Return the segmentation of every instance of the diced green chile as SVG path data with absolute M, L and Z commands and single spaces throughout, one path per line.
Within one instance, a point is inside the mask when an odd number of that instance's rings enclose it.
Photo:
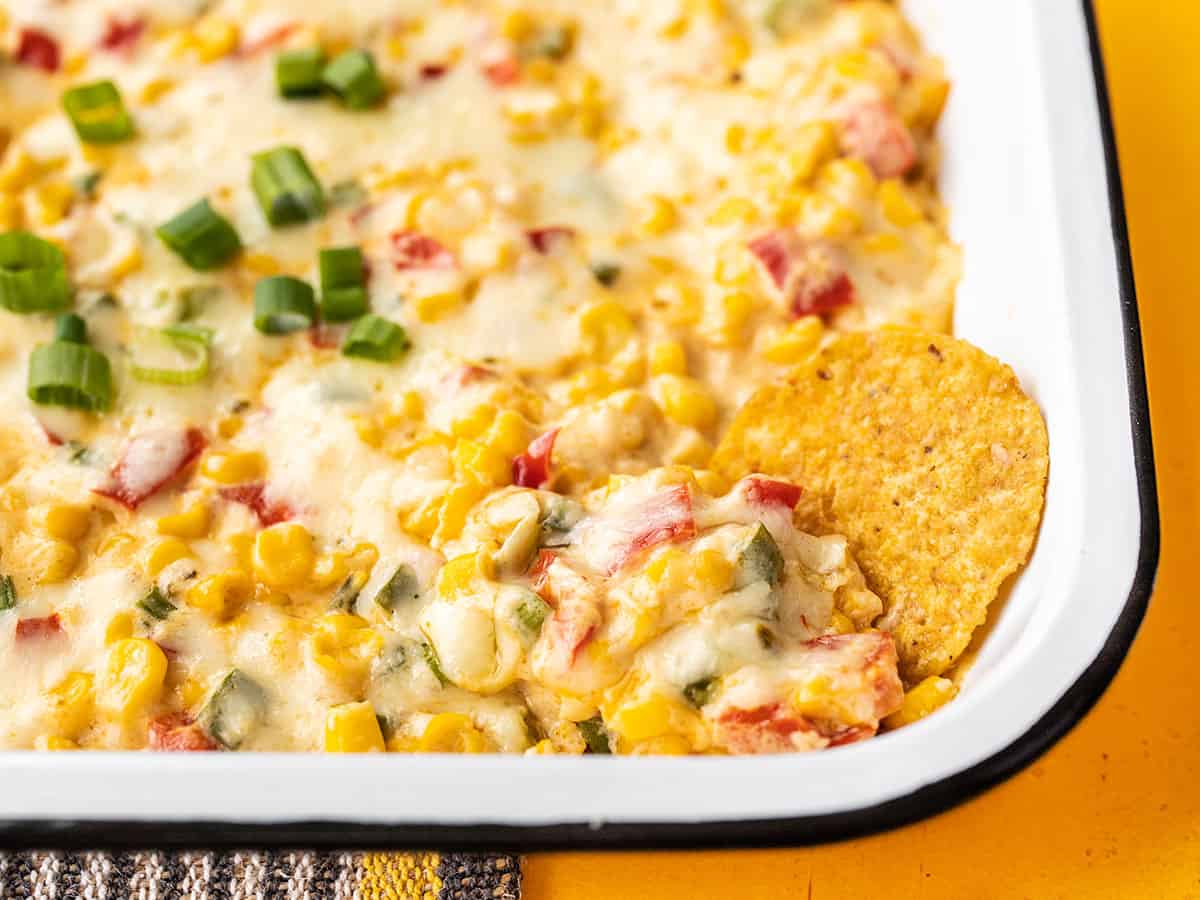
M 740 553 L 735 570 L 733 589 L 739 590 L 757 582 L 765 582 L 773 588 L 782 580 L 784 569 L 784 559 L 775 541 L 766 527 L 760 523 L 752 536 Z
M 435 648 L 429 642 L 421 642 L 420 649 L 423 657 L 431 671 L 443 687 L 451 684 L 450 680 L 445 674 L 441 666 L 440 661 Z
M 199 714 L 198 723 L 211 737 L 227 749 L 234 750 L 241 746 L 259 726 L 266 715 L 267 697 L 261 686 L 244 673 L 235 668 L 228 673 Z
M 353 611 L 355 603 L 368 579 L 367 574 L 361 571 L 356 571 L 347 576 L 335 593 L 331 601 L 330 609 L 350 612 Z
M 567 533 L 583 518 L 583 510 L 581 505 L 570 499 L 557 496 L 548 501 L 540 519 L 541 531 L 540 546 L 550 548 L 567 546 L 571 543 Z
M 158 586 L 154 586 L 136 605 L 140 610 L 152 618 L 161 621 L 166 619 L 178 608 L 171 603 L 167 596 Z
M 718 680 L 714 677 L 708 677 L 688 684 L 683 690 L 683 694 L 690 704 L 697 708 L 701 708 L 712 699 Z
M 594 277 L 603 287 L 612 287 L 619 280 L 621 273 L 621 267 L 615 263 L 603 262 L 598 262 L 591 265 L 591 270 Z
M 550 606 L 538 595 L 530 591 L 515 608 L 515 616 L 522 629 L 531 637 L 535 637 L 540 634 L 543 625 L 550 612 Z
M 0 576 L 0 611 L 5 611 L 15 608 L 17 600 L 17 596 L 15 586 L 12 577 L 8 575 Z
M 611 754 L 612 750 L 609 733 L 601 717 L 597 716 L 590 719 L 578 722 L 577 727 L 585 742 L 587 748 L 586 752 L 596 754 Z
M 375 602 L 382 608 L 392 611 L 405 604 L 410 603 L 418 599 L 420 595 L 419 583 L 415 570 L 406 564 L 400 564 L 389 579 L 375 596 Z

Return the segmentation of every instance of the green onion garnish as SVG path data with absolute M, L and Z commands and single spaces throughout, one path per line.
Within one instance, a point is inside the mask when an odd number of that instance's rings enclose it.
M 382 362 L 391 362 L 403 355 L 411 345 L 406 332 L 401 326 L 375 315 L 368 314 L 357 320 L 351 327 L 342 345 L 342 354 L 349 357 L 361 358 Z
M 101 411 L 110 408 L 112 399 L 112 379 L 109 361 L 103 354 L 86 344 L 86 328 L 82 319 L 72 314 L 65 314 L 59 317 L 56 328 L 57 336 L 56 341 L 36 347 L 30 357 L 27 392 L 30 399 L 37 404 L 62 406 L 88 411 Z
M 25 313 L 54 311 L 66 307 L 71 299 L 64 255 L 58 247 L 28 232 L 14 231 L 0 235 L 0 306 L 16 313 Z
M 317 47 L 280 52 L 276 57 L 275 64 L 276 81 L 280 95 L 286 98 L 306 97 L 319 94 L 322 89 L 322 73 L 325 67 L 326 57 L 322 50 Z
M 293 147 L 285 146 L 254 155 L 251 179 L 251 183 L 264 215 L 273 227 L 313 220 L 325 212 L 325 199 L 323 191 L 300 151 Z
M 16 590 L 12 577 L 8 575 L 0 576 L 0 611 L 9 610 L 15 608 L 17 599 Z
M 88 143 L 105 144 L 121 142 L 134 135 L 133 122 L 114 83 L 107 79 L 67 90 L 63 95 L 62 101 L 64 108 L 81 140 Z
M 260 280 L 256 286 L 254 304 L 254 325 L 260 332 L 270 335 L 282 335 L 309 328 L 316 318 L 317 313 L 313 289 L 307 282 L 288 276 L 274 276 Z
M 164 620 L 177 609 L 158 586 L 154 586 L 135 606 L 154 619 L 159 620 Z
M 211 332 L 198 326 L 178 325 L 162 329 L 140 329 L 136 332 L 131 357 L 131 371 L 135 378 L 147 382 L 177 386 L 193 384 L 205 378 L 209 372 Z
M 350 50 L 343 53 L 326 65 L 322 74 L 323 83 L 339 96 L 345 105 L 352 109 L 364 109 L 375 105 L 382 97 L 385 91 L 385 86 L 376 68 L 373 56 L 369 52 L 361 50 Z
M 327 322 L 341 322 L 353 320 L 366 313 L 368 304 L 364 264 L 362 254 L 358 247 L 322 249 L 319 254 L 319 265 L 321 289 L 321 311 L 323 320 Z
M 177 254 L 192 268 L 198 270 L 209 270 L 224 264 L 240 251 L 241 243 L 237 233 L 231 223 L 213 209 L 207 199 L 202 199 L 158 228 L 156 233 L 166 246 Z

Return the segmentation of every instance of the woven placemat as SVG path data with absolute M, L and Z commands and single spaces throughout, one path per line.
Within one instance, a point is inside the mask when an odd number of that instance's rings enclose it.
M 293 851 L 271 852 L 247 850 L 228 852 L 56 852 L 0 853 L 0 900 L 126 900 L 348 900 L 520 900 L 521 872 L 518 858 L 505 855 Z

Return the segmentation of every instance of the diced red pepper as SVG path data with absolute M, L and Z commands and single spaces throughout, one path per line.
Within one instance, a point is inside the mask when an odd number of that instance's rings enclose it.
M 526 235 L 532 247 L 540 254 L 547 254 L 553 251 L 558 244 L 572 239 L 576 233 L 574 229 L 566 226 L 548 226 L 542 228 L 530 229 L 526 231 Z
M 542 596 L 545 585 L 548 570 L 558 556 L 553 550 L 543 548 L 539 550 L 537 555 L 527 574 L 531 581 L 534 590 Z M 545 595 L 543 599 L 550 600 Z
M 555 441 L 560 429 L 556 428 L 542 434 L 531 442 L 525 452 L 514 458 L 512 465 L 512 479 L 515 486 L 539 489 L 549 482 L 551 477 L 551 455 Z
M 519 59 L 514 46 L 506 41 L 492 41 L 485 47 L 480 55 L 480 65 L 483 75 L 496 87 L 506 87 L 519 80 L 521 72 Z
M 103 49 L 116 52 L 128 52 L 135 46 L 140 39 L 146 27 L 146 20 L 140 16 L 128 19 L 120 19 L 112 17 L 108 18 L 105 34 L 101 37 L 100 46 Z
M 308 331 L 308 338 L 312 347 L 319 349 L 336 349 L 340 347 L 347 328 L 321 322 L 312 326 Z
M 253 512 L 264 527 L 288 520 L 297 515 L 288 503 L 268 496 L 265 483 L 256 482 L 221 488 L 219 492 L 223 499 L 246 506 Z
M 894 110 L 884 102 L 870 102 L 855 106 L 844 117 L 841 141 L 846 153 L 867 163 L 878 178 L 891 178 L 903 176 L 912 169 L 917 160 L 917 147 L 911 133 Z
M 457 389 L 461 389 L 469 385 L 483 380 L 492 378 L 496 376 L 496 372 L 488 368 L 472 364 L 468 364 L 459 368 L 445 378 L 445 383 Z
M 428 81 L 432 81 L 437 80 L 443 77 L 449 72 L 450 68 L 449 64 L 444 62 L 439 62 L 435 63 L 426 63 L 421 65 L 419 69 L 419 74 L 422 79 Z
M 629 513 L 629 525 L 632 530 L 628 540 L 609 562 L 607 572 L 612 575 L 644 551 L 660 544 L 693 538 L 698 533 L 692 509 L 691 492 L 687 485 L 681 485 L 655 495 Z
M 15 637 L 20 640 L 33 639 L 43 639 L 58 636 L 64 632 L 59 615 L 55 613 L 46 617 L 21 619 L 16 622 Z
M 539 594 L 556 610 L 547 622 L 544 632 L 547 649 L 558 670 L 565 671 L 573 665 L 583 647 L 595 636 L 602 619 L 598 599 L 590 583 L 569 565 L 552 554 L 549 563 L 545 570 Z
M 753 239 L 747 245 L 749 250 L 760 262 L 777 289 L 782 290 L 786 285 L 791 272 L 794 249 L 794 241 L 788 233 L 780 230 L 773 230 Z
M 155 717 L 149 721 L 148 728 L 148 742 L 150 750 L 194 752 L 215 751 L 219 749 L 219 745 L 185 714 L 177 713 Z
M 38 68 L 49 73 L 54 73 L 59 69 L 61 55 L 58 41 L 47 32 L 34 28 L 22 28 L 19 34 L 15 57 L 18 63 Z
M 729 708 L 719 716 L 717 722 L 723 746 L 733 754 L 755 754 L 788 752 L 802 749 L 792 737 L 796 732 L 815 732 L 816 728 L 801 716 L 789 713 L 778 703 L 771 703 L 749 709 Z
M 183 431 L 159 430 L 143 433 L 132 438 L 124 447 L 120 458 L 109 474 L 108 483 L 93 490 L 96 494 L 107 497 L 132 510 L 161 489 L 183 472 L 205 449 L 207 442 L 199 428 L 190 428 Z
M 245 42 L 238 49 L 238 56 L 252 56 L 265 50 L 278 45 L 283 42 L 301 26 L 298 22 L 285 22 L 265 31 L 261 36 L 256 36 Z
M 760 506 L 781 505 L 793 510 L 803 494 L 803 488 L 789 482 L 771 479 L 760 476 L 750 476 L 742 480 L 741 487 L 746 497 L 750 502 Z
M 855 725 L 836 729 L 831 733 L 826 735 L 829 741 L 829 748 L 843 746 L 865 740 L 875 735 L 878 729 L 865 725 Z
M 825 316 L 839 308 L 852 304 L 855 297 L 853 282 L 845 272 L 838 272 L 830 275 L 822 274 L 812 276 L 802 275 L 797 281 L 791 304 L 792 314 L 798 318 L 810 315 Z
M 397 270 L 422 269 L 455 269 L 456 263 L 454 255 L 438 241 L 428 236 L 412 231 L 402 230 L 391 233 L 393 249 L 393 264 Z

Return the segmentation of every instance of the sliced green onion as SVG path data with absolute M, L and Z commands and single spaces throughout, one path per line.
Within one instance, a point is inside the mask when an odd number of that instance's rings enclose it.
M 70 300 L 70 289 L 67 277 L 65 257 L 58 247 L 28 232 L 15 231 L 0 234 L 0 305 L 11 312 L 24 313 L 55 311 L 66 307 Z
M 322 89 L 322 73 L 325 66 L 326 58 L 322 50 L 317 47 L 280 52 L 276 57 L 275 64 L 276 81 L 280 95 L 286 98 L 306 97 L 319 94 Z
M 138 380 L 159 384 L 178 386 L 194 384 L 204 379 L 209 373 L 211 332 L 196 326 L 178 325 L 160 330 L 140 329 L 136 331 L 130 364 L 132 373 Z
M 401 326 L 375 315 L 365 315 L 352 325 L 342 346 L 342 354 L 346 356 L 373 360 L 380 362 L 390 362 L 400 357 L 411 345 L 406 332 Z
M 17 599 L 16 590 L 12 577 L 8 575 L 0 576 L 0 611 L 5 611 L 15 608 Z
M 159 587 L 155 586 L 135 605 L 152 618 L 161 621 L 169 617 L 177 608 L 167 597 Z
M 41 405 L 56 405 L 88 411 L 101 411 L 110 408 L 112 399 L 112 383 L 111 368 L 107 357 L 86 344 L 86 332 L 82 319 L 70 313 L 59 317 L 57 325 L 58 340 L 36 347 L 30 357 L 27 394 L 32 401 Z
M 230 222 L 214 210 L 207 199 L 202 199 L 158 228 L 156 233 L 166 246 L 178 255 L 192 268 L 198 270 L 209 270 L 224 264 L 240 251 L 241 243 L 236 231 Z
M 385 86 L 376 68 L 373 56 L 369 52 L 361 50 L 350 50 L 343 53 L 326 65 L 322 74 L 323 83 L 338 95 L 346 106 L 352 109 L 364 109 L 375 105 L 382 97 L 385 91 Z
M 321 289 L 321 311 L 323 320 L 329 322 L 343 322 L 358 318 L 366 313 L 368 304 L 364 263 L 359 247 L 323 248 L 319 254 L 319 265 Z
M 293 147 L 283 146 L 253 156 L 251 183 L 263 213 L 273 227 L 313 220 L 325 212 L 325 199 L 323 190 L 300 151 Z
M 317 313 L 313 288 L 304 281 L 288 276 L 273 276 L 261 280 L 256 284 L 254 306 L 254 325 L 260 332 L 270 335 L 282 335 L 309 328 L 316 318 Z
M 62 102 L 65 110 L 81 140 L 87 143 L 105 144 L 121 142 L 133 136 L 134 124 L 114 83 L 108 79 L 67 90 L 63 95 Z

